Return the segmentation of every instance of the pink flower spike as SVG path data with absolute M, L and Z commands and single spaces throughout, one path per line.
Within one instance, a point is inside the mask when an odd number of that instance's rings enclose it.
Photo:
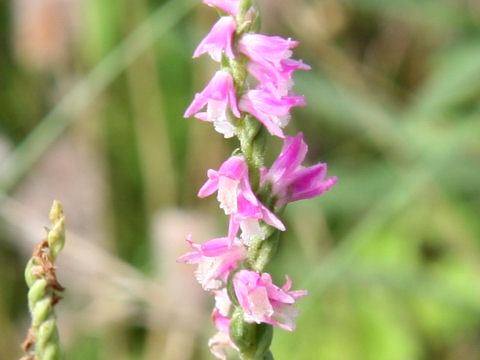
M 234 289 L 238 301 L 244 312 L 244 320 L 247 322 L 266 323 L 278 326 L 289 331 L 293 331 L 295 327 L 295 322 L 298 315 L 298 311 L 293 305 L 297 300 L 307 295 L 307 291 L 288 291 L 291 285 L 291 282 L 288 277 L 285 285 L 281 288 L 273 284 L 271 277 L 268 273 L 259 274 L 253 271 L 246 270 L 242 270 L 235 274 L 233 281 Z
M 196 94 L 194 99 L 185 112 L 183 117 L 187 118 L 193 115 L 197 118 L 204 121 L 213 122 L 215 130 L 223 134 L 225 138 L 233 137 L 234 133 L 234 127 L 229 120 L 227 114 L 227 109 L 229 106 L 233 114 L 238 119 L 241 115 L 237 106 L 236 96 L 232 77 L 228 72 L 221 70 L 216 73 L 202 92 Z M 199 112 L 206 106 L 207 112 Z
M 283 206 L 285 203 L 318 196 L 328 190 L 337 183 L 338 179 L 334 177 L 325 178 L 327 171 L 327 165 L 323 163 L 319 163 L 313 166 L 307 167 L 302 167 L 301 163 L 304 159 L 309 148 L 303 140 L 303 134 L 299 133 L 294 137 L 286 137 L 284 141 L 284 145 L 279 156 L 274 162 L 269 170 L 262 173 L 261 183 L 270 182 L 272 185 L 272 192 L 277 198 L 276 207 Z
M 197 58 L 203 54 L 208 52 L 212 59 L 218 62 L 221 61 L 222 52 L 224 52 L 227 57 L 231 58 L 235 57 L 233 52 L 232 45 L 233 34 L 234 34 L 236 27 L 236 22 L 231 16 L 226 16 L 220 18 L 213 26 L 209 33 L 206 36 L 200 43 L 193 54 L 193 58 Z
M 198 268 L 195 272 L 195 276 L 205 290 L 218 289 L 227 279 L 231 271 L 237 267 L 237 264 L 245 259 L 247 255 L 246 250 L 237 238 L 233 242 L 228 237 L 224 238 L 218 238 L 210 240 L 200 245 L 192 242 L 189 235 L 186 240 L 194 251 L 186 254 L 177 259 L 178 262 L 184 262 L 192 264 L 198 264 Z
M 249 90 L 240 100 L 239 107 L 241 110 L 249 113 L 259 120 L 267 129 L 272 135 L 282 138 L 284 138 L 283 132 L 281 129 L 288 125 L 290 118 L 290 109 L 295 106 L 305 105 L 305 100 L 303 96 L 286 96 L 279 99 L 268 91 L 260 89 Z
M 239 8 L 239 0 L 203 0 L 203 3 L 209 6 L 214 7 L 215 7 L 228 13 L 231 15 L 235 16 L 238 14 Z

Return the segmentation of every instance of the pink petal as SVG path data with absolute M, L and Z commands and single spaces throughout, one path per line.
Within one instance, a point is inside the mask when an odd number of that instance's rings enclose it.
M 284 231 L 286 230 L 285 226 L 279 218 L 272 212 L 269 209 L 262 205 L 262 219 L 268 224 L 280 230 L 280 231 Z
M 210 31 L 197 47 L 193 55 L 194 58 L 198 57 L 203 54 L 208 52 L 213 59 L 218 62 L 221 60 L 221 54 L 223 50 L 228 58 L 234 58 L 232 47 L 232 40 L 236 27 L 236 22 L 231 16 L 225 16 L 227 17 L 222 17 L 215 23 Z
M 218 171 L 222 176 L 226 176 L 232 179 L 236 180 L 240 180 L 244 176 L 247 171 L 247 166 L 243 157 L 237 156 L 232 156 L 224 162 L 220 167 Z
M 220 9 L 230 14 L 231 15 L 235 16 L 238 14 L 239 8 L 239 0 L 203 0 L 203 3 L 209 6 L 215 7 Z
M 266 176 L 273 184 L 281 181 L 282 177 L 287 177 L 298 168 L 304 159 L 309 148 L 303 140 L 303 133 L 299 133 L 294 137 L 287 137 L 285 138 L 283 147 L 279 156 L 272 165 Z
M 207 171 L 208 179 L 201 188 L 198 193 L 197 196 L 201 198 L 205 198 L 205 197 L 209 196 L 218 190 L 218 186 L 219 182 L 218 175 L 217 171 L 211 169 Z
M 294 331 L 295 329 L 294 327 L 281 322 L 271 317 L 269 317 L 264 319 L 264 322 L 274 326 L 276 326 L 285 330 L 290 331 Z
M 296 300 L 298 300 L 307 296 L 308 295 L 308 291 L 306 290 L 293 290 L 295 291 L 290 291 L 289 294 Z
M 205 122 L 209 122 L 208 117 L 208 116 L 207 112 L 198 112 L 193 116 L 197 119 Z
M 272 65 L 279 66 L 281 61 L 287 58 L 291 55 L 290 50 L 291 49 L 298 45 L 298 42 L 290 39 L 285 39 L 278 36 L 269 36 L 261 34 L 247 33 L 239 40 L 239 50 L 249 57 L 253 60 L 268 66 L 270 62 Z
M 179 257 L 176 261 L 179 262 L 183 262 L 189 264 L 195 264 L 199 262 L 201 260 L 202 256 L 200 253 L 196 252 L 190 252 L 186 254 Z
M 229 219 L 228 237 L 230 242 L 230 246 L 232 245 L 234 240 L 238 233 L 239 227 L 240 229 L 239 221 L 236 221 L 234 216 L 232 214 Z
M 249 271 L 245 270 L 240 270 L 237 274 L 236 273 L 233 281 L 235 294 L 239 303 L 242 308 L 248 311 L 250 311 L 250 304 L 248 300 L 248 296 L 249 290 L 247 284 L 248 283 L 245 278 L 244 280 L 245 275 L 244 273 L 246 272 L 250 273 Z
M 294 106 L 305 105 L 305 100 L 303 96 L 285 96 L 278 99 L 271 93 L 262 89 L 253 89 L 255 90 L 250 90 L 240 99 L 239 106 L 241 110 L 249 113 L 258 119 L 267 129 L 272 135 L 284 138 L 281 128 L 286 126 L 288 120 L 290 109 Z
M 287 291 L 289 291 L 292 285 L 292 281 L 290 277 L 287 275 L 285 276 L 286 280 L 285 284 L 282 286 L 282 290 Z
M 214 308 L 212 315 L 212 319 L 214 323 L 216 328 L 221 332 L 228 334 L 229 334 L 229 330 L 230 320 L 228 317 L 222 315 L 218 309 Z
M 337 183 L 338 179 L 335 177 L 330 177 L 324 180 L 327 169 L 327 165 L 322 163 L 303 169 L 297 172 L 295 178 L 292 182 L 291 189 L 291 198 L 288 200 L 292 202 L 303 199 L 315 197 L 327 191 Z
M 201 252 L 202 250 L 204 256 L 211 257 L 213 257 L 221 255 L 228 251 L 229 247 L 229 239 L 225 237 L 221 238 L 215 238 L 203 243 L 201 246 Z
M 245 174 L 242 179 L 242 188 L 241 195 L 248 201 L 255 206 L 259 206 L 260 203 L 253 191 L 251 187 L 250 182 L 248 177 L 248 173 L 245 173 Z
M 186 110 L 183 117 L 187 118 L 199 112 L 202 108 L 208 104 L 209 100 L 213 100 L 219 103 L 228 104 L 233 113 L 236 117 L 240 117 L 240 113 L 238 109 L 232 76 L 227 72 L 219 69 L 215 74 L 205 88 L 201 92 L 196 94 L 193 101 Z M 206 119 L 209 121 L 213 121 L 213 119 Z
M 182 256 L 177 259 L 177 262 L 184 262 L 190 264 L 198 263 L 201 259 L 202 255 L 201 253 L 201 249 L 200 245 L 197 244 L 192 241 L 192 234 L 188 233 L 186 237 L 186 240 L 190 247 L 196 251 L 190 252 Z

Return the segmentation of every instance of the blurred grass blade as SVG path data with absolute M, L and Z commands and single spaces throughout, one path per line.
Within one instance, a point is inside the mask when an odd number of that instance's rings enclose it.
M 192 0 L 170 0 L 164 5 L 160 7 L 147 18 L 121 43 L 113 50 L 82 80 L 73 88 L 24 140 L 3 163 L 0 168 L 0 191 L 8 192 L 21 178 L 44 152 L 67 128 L 80 112 L 93 102 L 134 60 L 146 50 L 153 45 L 158 38 L 164 35 L 184 17 L 199 2 Z
M 422 90 L 419 93 L 414 104 L 410 108 L 406 115 L 407 120 L 414 122 L 425 121 L 435 121 L 449 116 L 447 111 L 457 106 L 473 103 L 476 103 L 480 89 L 480 42 L 476 41 L 474 42 L 467 42 L 449 48 L 439 59 L 434 66 L 430 76 Z

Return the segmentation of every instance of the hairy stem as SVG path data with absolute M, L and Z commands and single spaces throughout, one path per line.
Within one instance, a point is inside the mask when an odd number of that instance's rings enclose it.
M 236 135 L 240 144 L 240 150 L 248 166 L 250 184 L 254 192 L 266 206 L 271 206 L 271 189 L 266 189 L 260 186 L 261 174 L 261 169 L 264 165 L 264 161 L 266 137 L 266 130 L 259 121 L 249 114 L 243 114 L 241 119 L 232 119 L 236 127 Z M 265 324 L 248 323 L 243 320 L 243 311 L 236 300 L 232 284 L 233 274 L 229 279 L 227 288 L 234 307 L 234 311 L 230 326 L 230 335 L 240 351 L 240 360 L 274 360 L 269 349 L 273 335 L 273 329 L 271 325 Z M 279 232 L 271 226 L 263 224 L 265 232 L 265 239 L 254 242 L 249 246 L 246 265 L 248 269 L 261 273 L 273 256 L 278 246 Z M 237 51 L 236 59 L 223 60 L 222 65 L 228 67 L 233 78 L 237 99 L 240 99 L 247 89 L 247 67 L 248 59 Z M 256 30 L 259 24 L 259 17 L 256 10 L 247 19 L 246 15 L 252 5 L 252 0 L 240 0 L 240 8 L 237 18 L 237 31 L 235 39 L 235 47 L 237 48 L 238 41 L 243 33 Z

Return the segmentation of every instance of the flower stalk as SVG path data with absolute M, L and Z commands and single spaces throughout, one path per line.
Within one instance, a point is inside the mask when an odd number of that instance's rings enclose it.
M 58 293 L 64 290 L 57 279 L 55 269 L 54 262 L 65 243 L 65 219 L 61 203 L 54 201 L 50 211 L 51 229 L 47 230 L 47 237 L 38 244 L 26 266 L 25 273 L 25 279 L 29 288 L 28 295 L 28 304 L 32 319 L 31 326 L 28 332 L 27 338 L 21 346 L 26 354 L 21 360 L 59 360 L 63 358 L 61 349 L 54 308 L 61 298 Z
M 217 193 L 220 208 L 229 216 L 228 236 L 210 240 L 200 244 L 193 243 L 189 234 L 187 240 L 193 250 L 177 260 L 198 265 L 195 275 L 204 289 L 215 293 L 216 304 L 211 317 L 218 331 L 209 341 L 210 350 L 218 359 L 227 360 L 227 347 L 236 350 L 242 360 L 263 360 L 274 359 L 270 349 L 274 326 L 293 332 L 298 312 L 294 306 L 295 302 L 308 294 L 305 290 L 290 290 L 292 283 L 289 276 L 281 288 L 273 283 L 271 275 L 264 272 L 278 248 L 281 232 L 287 230 L 280 218 L 286 205 L 290 202 L 317 196 L 330 189 L 338 180 L 334 177 L 325 178 L 327 166 L 321 163 L 307 167 L 301 166 L 308 149 L 301 132 L 293 137 L 284 135 L 283 129 L 289 124 L 291 107 L 305 105 L 305 97 L 294 94 L 292 75 L 297 70 L 310 70 L 309 66 L 298 60 L 291 59 L 292 49 L 299 44 L 295 40 L 256 33 L 260 23 L 260 13 L 251 0 L 202 0 L 206 5 L 216 8 L 221 16 L 194 52 L 194 58 L 206 53 L 221 66 L 203 91 L 197 94 L 183 116 L 213 123 L 214 129 L 226 138 L 237 137 L 240 146 L 217 170 L 209 169 L 207 180 L 198 193 L 201 198 Z M 265 167 L 265 146 L 268 133 L 284 141 L 281 153 L 269 168 Z

